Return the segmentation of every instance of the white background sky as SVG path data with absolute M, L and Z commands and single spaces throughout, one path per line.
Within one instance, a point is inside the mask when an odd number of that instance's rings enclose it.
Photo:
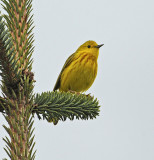
M 93 120 L 83 121 L 79 120 L 60 122 L 55 126 L 44 121 L 39 121 L 35 116 L 35 138 L 36 144 L 35 148 L 37 149 L 36 160 L 129 160 L 154 160 L 154 117 L 154 73 L 154 0 L 76 0 L 35 0 L 33 1 L 35 27 L 34 31 L 35 35 L 35 48 L 33 69 L 36 81 L 35 88 L 35 92 L 51 91 L 53 88 L 59 73 L 67 57 L 71 54 L 83 43 L 88 40 L 94 40 L 99 44 L 103 43 L 105 44 L 100 50 L 98 62 L 98 75 L 93 85 L 86 93 L 90 93 L 99 99 L 101 107 L 100 116 Z M 1 140 L 6 134 L 1 124 L 6 124 L 1 114 L 0 116 L 0 159 L 5 158 L 6 155 L 3 149 L 5 143 Z

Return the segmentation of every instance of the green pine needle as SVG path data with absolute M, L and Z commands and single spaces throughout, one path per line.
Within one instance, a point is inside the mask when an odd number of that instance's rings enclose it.
M 85 95 L 86 94 L 73 94 L 69 92 L 60 92 L 54 91 L 56 92 L 44 92 L 41 94 L 37 94 L 35 98 L 35 106 L 33 110 L 33 113 L 36 113 L 39 119 L 42 117 L 48 121 L 56 120 L 60 120 L 65 121 L 68 117 L 68 119 L 73 120 L 74 118 L 79 119 L 85 120 L 90 119 L 97 118 L 95 117 L 99 115 L 99 109 L 100 107 L 98 103 L 98 100 L 93 98 L 93 97 Z

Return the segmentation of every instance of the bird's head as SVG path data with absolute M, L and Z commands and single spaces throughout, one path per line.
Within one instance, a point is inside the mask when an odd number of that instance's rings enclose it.
M 98 57 L 99 52 L 99 48 L 103 46 L 104 44 L 99 45 L 94 41 L 90 40 L 86 42 L 80 46 L 77 50 L 77 52 L 81 52 L 79 53 L 84 52 L 84 53 L 87 52 L 89 54 L 91 54 L 96 57 Z

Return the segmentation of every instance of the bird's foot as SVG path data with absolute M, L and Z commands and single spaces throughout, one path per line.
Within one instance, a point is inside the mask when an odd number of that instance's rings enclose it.
M 70 90 L 67 92 L 71 92 L 69 93 L 80 95 L 81 94 L 83 94 L 82 93 Z M 90 95 L 92 94 L 90 93 L 86 95 L 84 94 L 82 95 L 84 95 L 88 97 L 92 98 L 94 97 Z
M 70 93 L 79 95 L 80 93 L 81 92 L 77 92 L 75 91 L 70 90 L 67 92 L 71 92 Z
M 91 97 L 91 93 L 90 93 L 85 96 L 90 97 Z
M 94 97 L 90 94 L 92 93 L 90 93 L 86 95 L 87 97 L 92 98 Z

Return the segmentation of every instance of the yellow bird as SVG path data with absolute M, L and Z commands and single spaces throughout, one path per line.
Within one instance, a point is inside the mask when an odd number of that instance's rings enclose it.
M 97 70 L 98 66 L 97 61 L 99 53 L 99 48 L 105 44 L 98 45 L 95 41 L 87 41 L 78 48 L 75 53 L 72 54 L 66 61 L 60 73 L 56 83 L 53 90 L 56 91 L 54 90 L 60 89 L 58 90 L 67 92 L 68 91 L 83 92 L 89 89 L 93 83 L 95 79 L 97 74 Z

